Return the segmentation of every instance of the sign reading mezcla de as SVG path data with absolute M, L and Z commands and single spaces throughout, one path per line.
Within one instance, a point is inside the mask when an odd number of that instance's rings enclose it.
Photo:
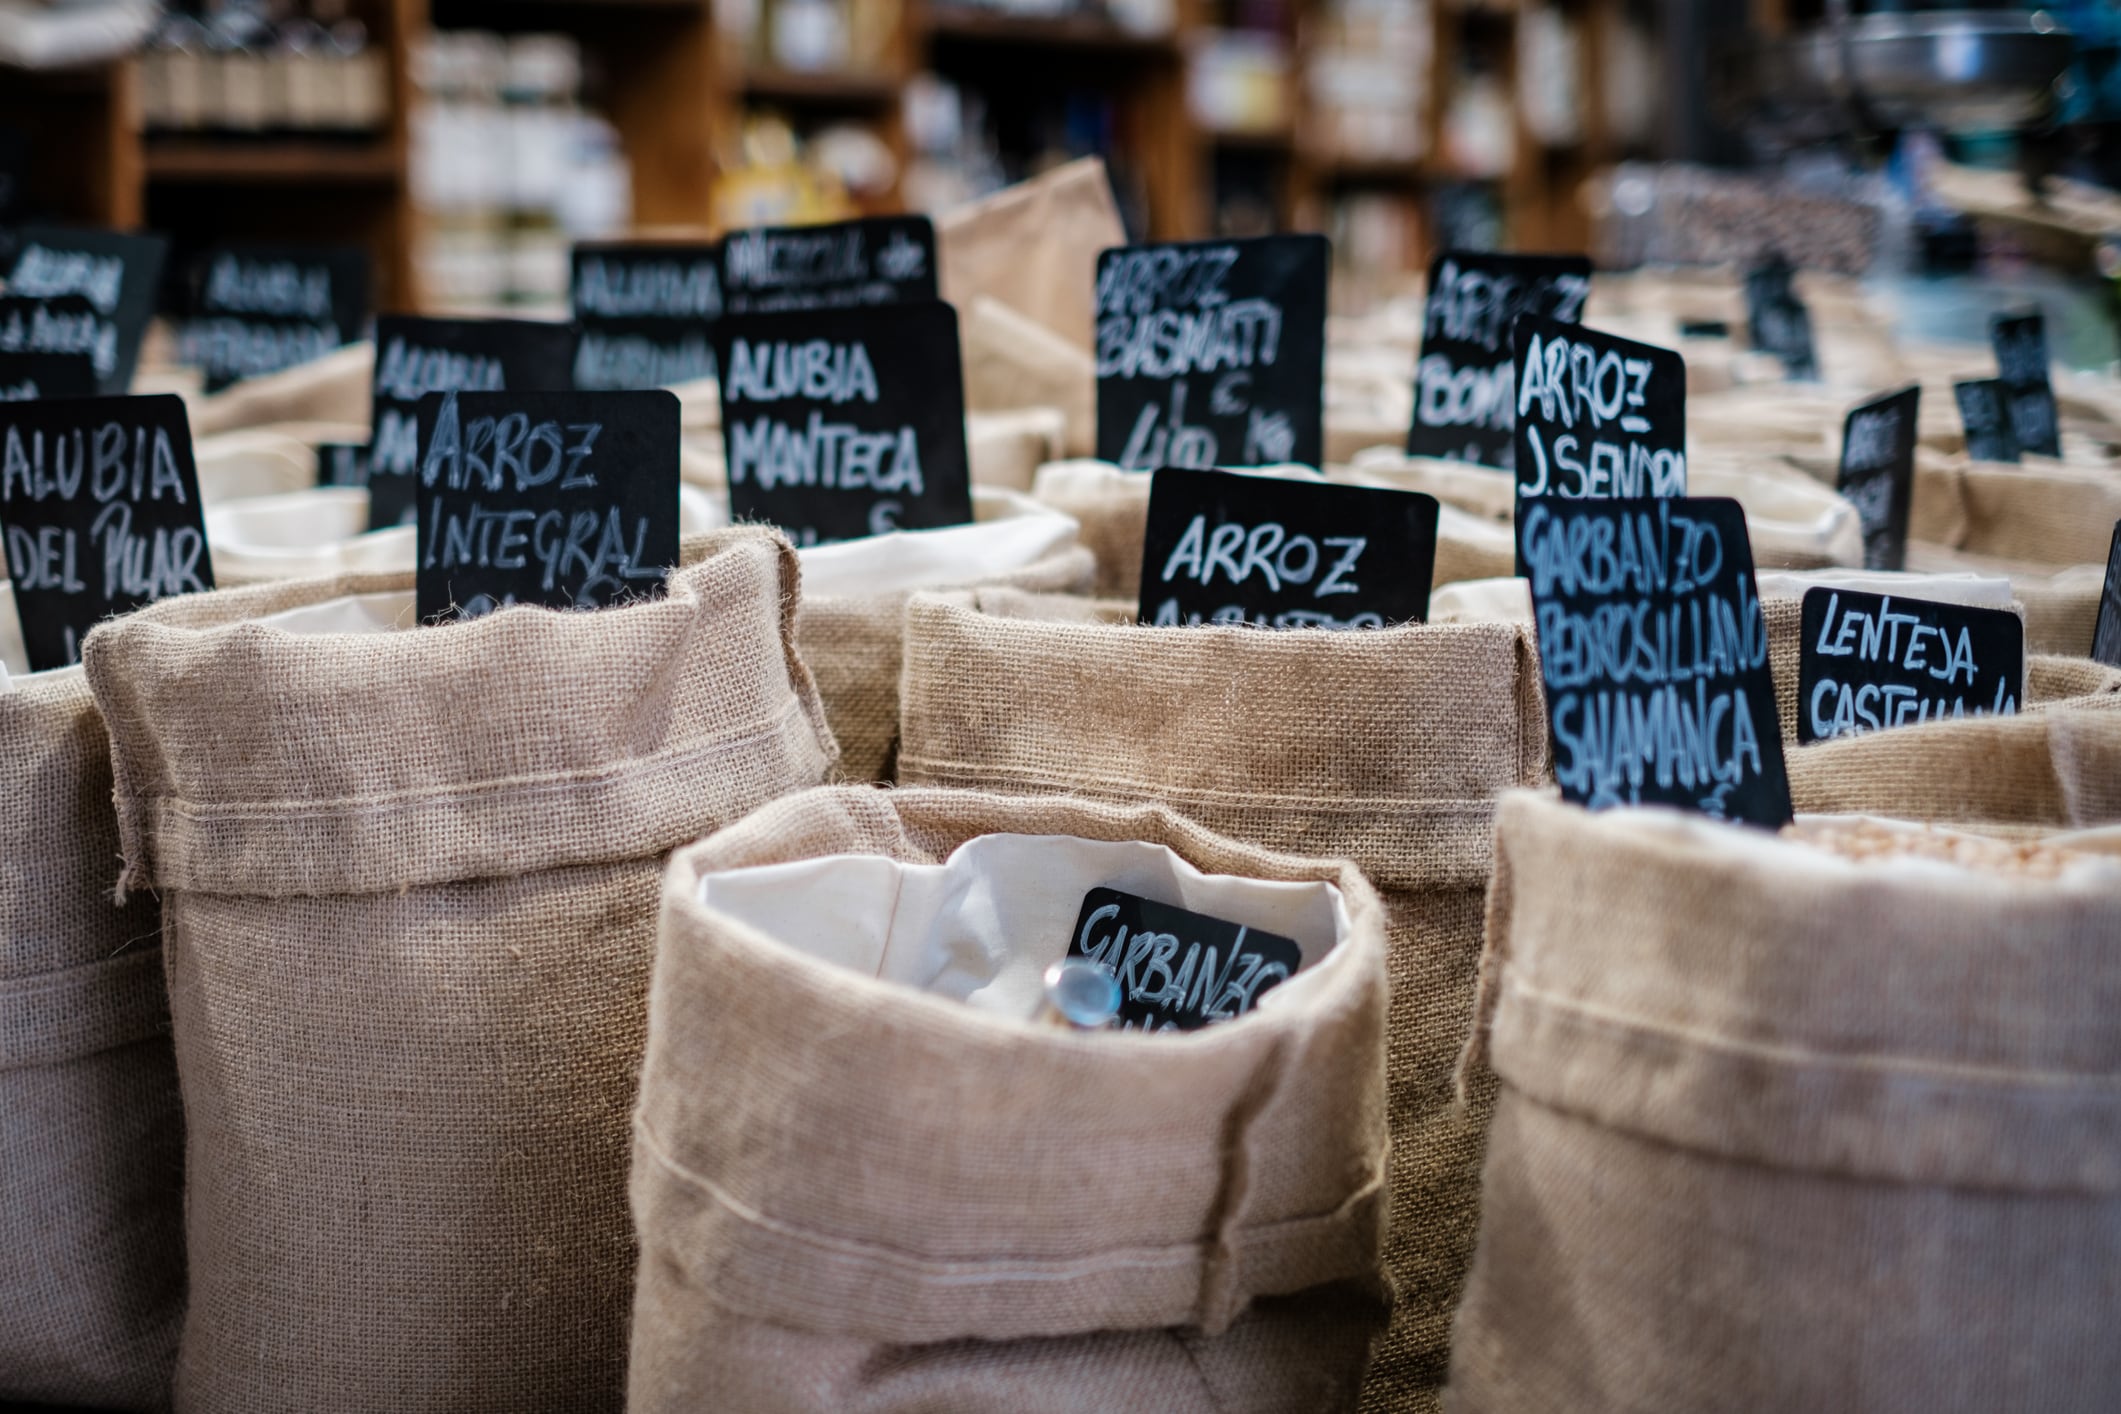
M 1425 307 L 1423 344 L 1416 375 L 1414 415 L 1407 442 L 1408 454 L 1466 461 L 1508 470 L 1514 468 L 1515 364 L 1510 340 L 1513 320 L 1528 313 L 1568 324 L 1579 323 L 1590 289 L 1592 263 L 1585 257 L 1448 252 L 1431 264 Z
M 1138 619 L 1145 624 L 1245 623 L 1276 628 L 1366 628 L 1425 619 L 1433 570 L 1439 509 L 1435 498 L 1418 493 L 1258 475 L 1166 468 L 1154 472 L 1145 535 Z
M 1248 239 L 1120 247 L 1099 255 L 1096 286 L 1097 456 L 1126 468 L 1252 466 L 1282 463 L 1322 465 L 1324 336 L 1330 246 L 1320 235 L 1283 235 Z
M 241 379 L 275 372 L 313 360 L 359 338 L 368 313 L 369 260 L 362 249 L 232 246 L 211 251 L 194 271 L 190 315 L 179 325 L 179 358 L 204 370 L 208 392 L 221 389 Z
M 1866 568 L 1898 571 L 1904 568 L 1913 486 L 1914 461 L 1920 389 L 1918 385 L 1853 408 L 1847 418 L 1836 489 L 1857 508 L 1864 541 Z
M 100 393 L 120 396 L 130 388 L 141 344 L 152 313 L 168 243 L 162 237 L 102 231 L 31 227 L 23 230 L 13 265 L 5 280 L 8 299 L 51 305 L 77 296 L 85 306 L 67 306 L 64 319 L 25 318 L 28 341 L 7 346 L 10 352 L 85 352 L 92 357 Z
M 901 529 L 924 529 L 964 523 L 972 518 L 969 467 L 964 438 L 963 387 L 955 310 L 945 303 L 726 316 L 718 328 L 723 433 L 732 516 L 780 526 L 799 545 L 849 539 Z
M 1517 493 L 1521 497 L 1552 496 L 1573 499 L 1686 495 L 1685 365 L 1678 353 L 1529 314 L 1514 322 L 1512 340 L 1518 372 L 1515 396 Z
M 739 313 L 931 302 L 940 298 L 933 223 L 924 215 L 876 217 L 805 227 L 747 229 L 730 233 L 721 244 L 723 286 L 728 312 Z
M 1945 718 L 2016 714 L 2022 695 L 2024 664 L 2023 624 L 2014 612 L 1815 587 L 1804 594 L 1801 609 L 1798 739 L 1805 743 Z
M 5 521 L 8 563 L 30 668 L 43 671 L 78 663 L 81 640 L 96 622 L 166 596 L 213 588 L 186 412 L 180 397 L 161 396 L 8 403 L 0 409 L 0 517 Z
M 1301 947 L 1295 940 L 1107 887 L 1086 892 L 1068 954 L 1097 962 L 1113 974 L 1120 988 L 1119 1030 L 1190 1031 L 1249 1013 L 1263 994 L 1295 973 L 1301 966 Z
M 423 621 L 454 613 L 467 618 L 516 602 L 583 609 L 659 595 L 678 556 L 679 404 L 668 390 L 583 393 L 437 393 L 422 399 L 419 410 L 417 611 Z
M 719 248 L 712 244 L 598 244 L 577 245 L 573 250 L 571 296 L 574 319 L 579 332 L 572 383 L 579 390 L 614 390 L 650 388 L 708 378 L 715 373 L 712 334 L 723 308 Z
M 1792 818 L 1767 641 L 1742 508 L 1723 498 L 1639 498 L 1576 501 L 1542 497 L 1519 502 L 1517 525 L 1520 558 L 1528 569 L 1557 780 L 1566 799 L 1597 809 L 1624 804 L 1668 804 L 1722 818 L 1778 827 Z

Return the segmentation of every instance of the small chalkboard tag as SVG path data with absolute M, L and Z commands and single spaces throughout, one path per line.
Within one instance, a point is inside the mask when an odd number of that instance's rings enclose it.
M 35 299 L 0 295 L 0 355 L 75 359 L 87 362 L 92 380 L 88 395 L 96 395 L 103 386 L 98 359 L 115 358 L 115 328 L 100 318 L 87 297 L 72 295 Z
M 1875 399 L 1852 410 L 1846 420 L 1836 489 L 1856 507 L 1865 545 L 1865 568 L 1897 571 L 1904 568 L 1911 502 L 1920 387 L 1916 386 Z
M 580 333 L 572 381 L 579 390 L 617 390 L 651 388 L 712 377 L 715 372 L 712 331 L 723 310 L 719 247 L 713 244 L 577 244 L 572 255 L 572 310 Z
M 1293 463 L 1317 468 L 1323 461 L 1324 328 L 1330 247 L 1321 235 L 1279 235 L 1244 239 L 1128 246 L 1101 252 L 1096 277 L 1097 457 L 1129 469 L 1229 467 Z
M 799 545 L 967 523 L 972 519 L 969 467 L 964 436 L 963 388 L 956 314 L 946 303 L 729 315 L 718 326 L 723 434 L 733 517 L 778 525 Z
M 8 564 L 30 669 L 41 672 L 79 662 L 80 642 L 95 623 L 164 597 L 214 588 L 185 406 L 176 395 L 15 402 L 0 406 L 0 520 L 5 522 Z
M 1767 639 L 1742 508 L 1735 500 L 1717 498 L 1636 498 L 1596 501 L 1537 498 L 1519 503 L 1517 526 L 1520 557 L 1527 566 L 1557 779 L 1566 798 L 1594 809 L 1626 804 L 1665 804 L 1776 828 L 1792 819 Z
M 1749 339 L 1755 349 L 1775 355 L 1783 364 L 1786 378 L 1793 381 L 1814 381 L 1818 378 L 1812 328 L 1807 308 L 1793 286 L 1794 271 L 1786 259 L 1777 255 L 1747 273 L 1745 283 Z
M 939 299 L 936 241 L 932 222 L 924 215 L 898 215 L 800 227 L 745 229 L 729 233 L 721 245 L 724 296 L 729 313 L 742 313 L 932 302 Z
M 1959 381 L 1954 384 L 1955 399 L 1961 416 L 1968 457 L 1978 461 L 2017 463 L 2020 459 L 2020 450 L 2014 435 L 2008 409 L 2008 397 L 2001 379 Z
M 2023 696 L 2024 636 L 2017 613 L 1829 588 L 1811 588 L 1804 594 L 1801 607 L 1798 740 L 1807 743 L 1899 726 L 1959 717 L 2015 715 Z
M 370 465 L 370 529 L 377 529 L 412 522 L 416 498 L 414 480 L 418 468 L 417 409 L 426 394 L 445 391 L 556 391 L 570 389 L 575 332 L 569 325 L 513 320 L 439 319 L 386 315 L 377 320 Z
M 212 250 L 193 268 L 190 313 L 178 329 L 179 361 L 202 368 L 209 393 L 242 379 L 271 373 L 311 361 L 361 337 L 368 316 L 369 256 L 363 249 L 231 245 Z
M 1107 887 L 1097 887 L 1085 894 L 1067 955 L 1089 959 L 1108 969 L 1119 982 L 1121 1001 L 1117 1019 L 1118 1029 L 1148 1031 L 1192 1031 L 1251 1012 L 1262 995 L 1297 972 L 1301 965 L 1301 948 L 1294 940 Z
M 93 357 L 100 393 L 120 396 L 129 389 L 159 286 L 168 242 L 159 236 L 32 226 L 22 230 L 13 265 L 6 278 L 6 294 L 11 300 L 52 301 L 76 295 L 87 302 L 87 332 L 66 347 L 34 344 L 31 351 L 86 352 Z M 67 306 L 69 317 L 79 316 L 79 307 Z
M 2121 522 L 2116 522 L 2104 578 L 2090 655 L 2095 660 L 2110 666 L 2121 667 Z
M 1149 625 L 1248 624 L 1277 628 L 1354 629 L 1425 620 L 1434 561 L 1439 507 L 1434 498 L 1420 493 L 1235 473 L 1166 468 L 1154 472 L 1145 535 L 1138 619 Z
M 2050 381 L 2050 364 L 2043 313 L 2036 310 L 2017 315 L 1997 316 L 1991 323 L 1991 337 L 2006 398 L 2009 419 L 2017 445 L 2022 451 L 2060 457 L 2059 416 Z
M 1431 265 L 1424 314 L 1424 336 L 1415 378 L 1415 407 L 1406 447 L 1408 454 L 1474 462 L 1508 471 L 1514 469 L 1515 370 L 1510 330 L 1516 317 L 1529 313 L 1567 324 L 1579 323 L 1591 286 L 1591 261 L 1583 256 L 1516 255 L 1455 251 L 1440 255 Z
M 93 396 L 97 389 L 92 359 L 86 354 L 0 352 L 0 401 L 25 401 L 58 398 L 79 398 Z
M 318 485 L 338 487 L 366 487 L 369 481 L 369 446 L 364 443 L 319 443 L 316 448 Z
M 668 390 L 586 393 L 436 393 L 419 403 L 417 611 L 424 622 L 450 616 L 469 618 L 515 603 L 587 609 L 659 595 L 678 558 L 679 403 Z

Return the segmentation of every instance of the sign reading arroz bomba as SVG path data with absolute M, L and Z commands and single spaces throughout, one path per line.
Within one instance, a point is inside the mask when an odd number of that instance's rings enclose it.
M 1735 499 L 1639 498 L 1576 501 L 1548 497 L 1520 501 L 1517 528 L 1520 558 L 1528 570 L 1557 780 L 1566 798 L 1594 809 L 1626 804 L 1665 804 L 1776 828 L 1792 819 L 1767 639 L 1743 512 Z
M 724 446 L 733 518 L 775 524 L 801 545 L 966 523 L 972 519 L 969 467 L 964 437 L 963 389 L 956 314 L 946 303 L 725 316 L 718 330 Z
M 191 313 L 178 325 L 179 360 L 204 369 L 207 391 L 217 391 L 241 379 L 275 372 L 316 359 L 361 337 L 368 313 L 369 257 L 363 249 L 231 245 L 211 251 L 192 272 Z
M 1438 502 L 1425 494 L 1259 475 L 1167 468 L 1154 472 L 1145 533 L 1138 620 L 1145 625 L 1244 623 L 1276 628 L 1366 628 L 1425 619 L 1436 550 Z
M 1877 399 L 1853 409 L 1847 417 L 1836 489 L 1857 508 L 1864 541 L 1866 568 L 1898 571 L 1904 568 L 1912 494 L 1920 387 L 1916 386 Z
M 578 391 L 644 389 L 714 376 L 713 327 L 723 312 L 719 247 L 713 244 L 634 244 L 598 243 L 577 245 L 572 254 L 571 303 L 579 334 L 572 382 Z
M 419 411 L 417 610 L 423 622 L 451 614 L 469 618 L 508 604 L 528 603 L 560 608 L 588 608 L 659 595 L 678 557 L 680 404 L 668 390 L 587 393 L 438 393 L 423 399 Z
M 728 313 L 742 313 L 932 302 L 939 298 L 936 244 L 932 222 L 923 214 L 873 217 L 814 226 L 746 229 L 730 233 L 721 244 L 723 286 Z
M 2015 714 L 2022 699 L 2025 656 L 2023 625 L 2017 613 L 1821 587 L 1806 590 L 1801 607 L 1798 739 L 1804 743 L 1941 719 Z
M 97 621 L 167 596 L 214 588 L 185 407 L 176 395 L 16 402 L 0 405 L 0 519 L 5 521 L 8 565 L 31 671 L 43 671 L 78 663 L 81 640 Z
M 1247 239 L 1130 246 L 1105 250 L 1098 259 L 1096 287 L 1097 456 L 1128 469 L 1229 467 L 1295 463 L 1317 468 L 1323 464 L 1324 327 L 1330 246 L 1320 235 L 1282 235 Z
M 1998 316 L 1991 323 L 1991 337 L 2015 441 L 2023 451 L 2060 457 L 2059 415 L 2050 380 L 2050 367 L 2044 316 L 2038 310 L 2014 316 Z
M 1507 471 L 1514 469 L 1515 371 L 1511 334 L 1514 319 L 1528 313 L 1572 325 L 1580 322 L 1591 284 L 1591 262 L 1585 257 L 1447 252 L 1432 263 L 1425 306 L 1423 343 L 1415 380 L 1415 411 L 1406 446 L 1408 454 L 1474 462 Z
M 88 353 L 93 361 L 101 394 L 122 395 L 130 388 L 142 341 L 151 318 L 168 244 L 162 237 L 101 231 L 34 227 L 24 229 L 5 285 L 8 299 L 44 303 L 77 297 L 86 304 L 52 310 L 54 316 L 64 313 L 63 338 L 12 347 L 10 351 Z M 40 322 L 32 317 L 26 321 L 33 336 Z

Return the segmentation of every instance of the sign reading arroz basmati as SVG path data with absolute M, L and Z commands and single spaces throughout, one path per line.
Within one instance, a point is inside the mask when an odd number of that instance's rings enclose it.
M 1866 569 L 1903 570 L 1913 490 L 1915 448 L 1920 389 L 1916 386 L 1874 400 L 1851 410 L 1846 421 L 1836 489 L 1857 508 L 1864 541 Z
M 1941 719 L 2016 714 L 2023 696 L 2025 649 L 2022 622 L 2017 613 L 1822 587 L 1806 590 L 1801 607 L 1798 739 L 1804 743 Z
M 1097 456 L 1128 469 L 1233 467 L 1293 463 L 1319 468 L 1324 454 L 1323 413 L 1324 334 L 1330 246 L 1321 235 L 1282 235 L 1247 239 L 1129 246 L 1101 252 L 1096 279 Z
M 1125 1030 L 1189 1032 L 1251 1012 L 1262 995 L 1301 969 L 1301 947 L 1295 940 L 1105 886 L 1086 891 L 1067 955 L 1095 961 L 1116 977 L 1121 995 L 1116 1027 Z
M 1967 454 L 1972 460 L 2011 463 L 2020 461 L 2020 452 L 2009 417 L 2007 393 L 2001 379 L 1957 381 L 1954 385 L 1955 400 L 1961 416 Z
M 721 244 L 723 286 L 728 313 L 744 313 L 934 302 L 939 299 L 939 277 L 933 224 L 924 214 L 872 217 L 814 226 L 746 229 L 729 233 Z
M 362 337 L 369 312 L 370 257 L 363 249 L 230 245 L 210 250 L 191 270 L 190 311 L 178 326 L 179 361 L 202 368 L 208 391 L 217 391 L 241 379 L 276 372 L 313 360 Z
M 733 517 L 776 525 L 801 545 L 966 523 L 972 518 L 969 466 L 964 437 L 964 400 L 956 313 L 945 303 L 726 315 L 718 328 L 723 437 Z
M 1529 578 L 1557 781 L 1567 799 L 1595 809 L 1627 804 L 1667 804 L 1721 818 L 1778 828 L 1792 816 L 1763 616 L 1742 508 L 1734 499 L 1644 498 L 1577 500 L 1543 497 L 1519 502 L 1518 549 Z
M 714 244 L 593 243 L 577 245 L 572 252 L 571 303 L 579 334 L 572 382 L 577 390 L 645 389 L 704 379 L 714 375 L 713 328 L 723 311 L 719 247 Z
M 1478 463 L 1507 471 L 1514 469 L 1515 360 L 1510 337 L 1515 318 L 1528 313 L 1568 324 L 1579 323 L 1591 287 L 1591 262 L 1584 256 L 1516 255 L 1453 251 L 1432 262 L 1425 305 L 1423 342 L 1415 380 L 1415 407 L 1406 447 L 1409 454 Z
M 2050 364 L 2043 313 L 2035 311 L 1993 319 L 1991 336 L 2015 441 L 2022 450 L 2050 456 L 2061 456 L 2058 409 L 2050 380 Z
M 44 304 L 76 297 L 83 303 L 56 306 L 48 318 L 24 317 L 24 306 L 13 306 L 5 323 L 25 340 L 19 343 L 0 327 L 0 349 L 11 352 L 78 352 L 92 356 L 100 393 L 120 396 L 129 390 L 161 278 L 168 243 L 159 236 L 41 227 L 24 228 L 5 284 L 8 300 Z

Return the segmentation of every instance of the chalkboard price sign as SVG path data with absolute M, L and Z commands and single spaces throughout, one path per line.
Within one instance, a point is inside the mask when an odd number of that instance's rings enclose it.
M 2000 379 L 1960 381 L 1954 384 L 1955 399 L 1961 415 L 1968 457 L 1978 461 L 2016 463 L 2021 459 L 2009 412 L 2009 397 Z
M 1424 314 L 1424 336 L 1415 378 L 1415 410 L 1406 448 L 1409 454 L 1472 462 L 1508 471 L 1514 469 L 1515 373 L 1511 334 L 1514 319 L 1528 313 L 1567 324 L 1579 323 L 1590 290 L 1592 266 L 1587 257 L 1495 254 L 1455 251 L 1440 255 L 1431 265 Z
M 2121 522 L 2116 522 L 2105 573 L 2090 656 L 2098 662 L 2121 668 Z
M 1237 473 L 1166 468 L 1154 472 L 1145 537 L 1138 615 L 1143 624 L 1245 623 L 1269 627 L 1364 628 L 1425 619 L 1433 570 L 1439 509 L 1435 498 L 1419 493 Z
M 1904 568 L 1913 483 L 1913 470 L 1920 388 L 1916 386 L 1879 398 L 1853 409 L 1846 419 L 1837 488 L 1858 510 L 1864 542 L 1866 568 L 1898 571 Z
M 0 352 L 0 402 L 93 396 L 97 390 L 92 358 L 85 354 Z
M 1300 970 L 1302 948 L 1293 940 L 1105 886 L 1086 892 L 1067 956 L 1095 961 L 1115 976 L 1120 989 L 1119 1030 L 1192 1031 L 1251 1012 L 1262 995 Z
M 81 640 L 96 622 L 170 595 L 213 588 L 185 404 L 175 395 L 0 403 L 0 519 L 5 525 L 8 563 L 30 668 L 43 671 L 78 663 Z
M 1126 468 L 1248 466 L 1288 463 L 1319 467 L 1323 460 L 1324 329 L 1330 248 L 1323 236 L 1280 235 L 1247 239 L 1129 246 L 1101 252 L 1096 279 L 1097 456 Z
M 1793 286 L 1793 269 L 1786 259 L 1778 255 L 1747 273 L 1745 283 L 1749 337 L 1754 348 L 1774 355 L 1783 363 L 1786 377 L 1793 381 L 1815 381 L 1818 377 L 1812 328 L 1808 310 Z
M 1767 641 L 1743 512 L 1735 499 L 1637 498 L 1574 501 L 1548 497 L 1520 501 L 1517 526 L 1519 553 L 1529 577 L 1557 781 L 1566 799 L 1597 809 L 1624 804 L 1663 804 L 1775 828 L 1792 818 Z
M 1515 407 L 1516 471 L 1518 496 L 1575 499 L 1686 495 L 1685 422 L 1685 365 L 1677 353 L 1537 316 L 1521 316 L 1513 326 L 1513 348 L 1518 369 Z
M 932 222 L 922 214 L 872 217 L 829 224 L 782 228 L 755 228 L 730 232 L 721 245 L 723 286 L 728 312 L 743 313 L 933 302 L 939 298 L 936 244 Z
M 1991 336 L 2015 440 L 2022 450 L 2049 456 L 2060 456 L 2059 416 L 2050 380 L 2050 365 L 2044 315 L 2037 310 L 2021 314 L 1995 317 L 1991 325 Z
M 142 340 L 151 317 L 168 243 L 158 236 L 44 227 L 24 228 L 5 286 L 9 301 L 52 302 L 76 297 L 85 304 L 57 306 L 53 312 L 74 332 L 62 343 L 33 341 L 25 345 L 0 344 L 10 351 L 90 353 L 101 393 L 116 396 L 130 388 Z
M 713 326 L 723 312 L 719 246 L 712 244 L 641 244 L 599 243 L 576 245 L 572 258 L 571 308 L 580 333 L 572 382 L 578 390 L 645 389 L 706 378 L 714 375 Z
M 193 269 L 189 316 L 179 325 L 178 342 L 180 360 L 204 369 L 207 391 L 216 391 L 244 378 L 267 374 L 307 362 L 360 338 L 368 316 L 369 258 L 360 248 L 313 248 L 240 245 L 211 250 Z
M 2022 621 L 2014 612 L 1815 587 L 1804 594 L 1801 607 L 1798 739 L 1807 743 L 1904 725 L 1970 716 L 2015 715 L 2022 699 L 2025 653 Z
M 424 622 L 447 616 L 473 617 L 508 604 L 528 603 L 560 608 L 589 608 L 660 595 L 678 556 L 679 404 L 667 389 L 622 392 L 431 393 L 419 404 L 417 611 Z

